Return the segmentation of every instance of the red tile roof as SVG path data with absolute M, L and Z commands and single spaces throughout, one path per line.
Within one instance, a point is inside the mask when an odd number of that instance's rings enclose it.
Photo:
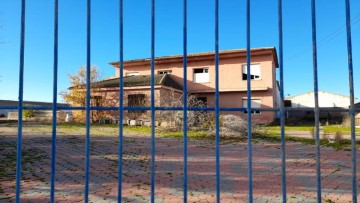
M 278 62 L 277 55 L 275 47 L 264 47 L 260 48 L 252 48 L 251 50 L 251 54 L 254 55 L 259 55 L 270 52 L 274 55 L 273 56 L 276 67 L 278 67 Z M 246 56 L 247 49 L 234 49 L 232 50 L 225 50 L 219 51 L 219 55 L 221 56 L 233 54 L 241 54 Z M 190 60 L 194 58 L 197 59 L 200 57 L 207 57 L 215 55 L 215 52 L 202 52 L 198 53 L 188 54 L 188 60 Z M 167 56 L 155 57 L 155 61 L 157 62 L 170 60 L 175 59 L 181 60 L 183 59 L 183 55 L 174 55 L 170 56 Z M 124 61 L 124 64 L 130 64 L 135 63 L 148 62 L 148 64 L 151 60 L 151 58 L 141 58 L 143 59 L 138 59 L 128 60 Z M 118 66 L 119 62 L 120 61 L 117 61 L 113 62 L 108 63 L 114 66 Z

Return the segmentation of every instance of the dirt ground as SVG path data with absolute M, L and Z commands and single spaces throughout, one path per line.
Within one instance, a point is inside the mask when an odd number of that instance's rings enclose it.
M 25 129 L 23 137 L 23 154 L 21 188 L 21 202 L 48 202 L 50 191 L 50 176 L 51 134 L 44 129 Z M 83 133 L 60 131 L 57 140 L 56 175 L 56 202 L 83 202 L 84 194 L 85 140 Z M 117 202 L 118 180 L 118 137 L 110 132 L 108 135 L 91 135 L 90 185 L 89 198 L 90 202 Z M 123 202 L 150 202 L 150 146 L 151 140 L 149 135 L 139 135 L 135 133 L 127 133 L 124 137 L 122 187 Z M 183 139 L 156 137 L 156 167 L 155 198 L 156 202 L 183 202 Z M 316 202 L 316 195 L 315 146 L 292 142 L 286 142 L 286 162 L 287 194 L 288 202 Z M 190 140 L 188 144 L 188 202 L 215 202 L 216 198 L 215 153 L 215 143 L 211 141 Z M 253 184 L 254 202 L 281 202 L 281 153 L 279 143 L 257 142 L 253 144 Z M 248 164 L 247 143 L 239 142 L 221 144 L 220 152 L 221 156 L 220 197 L 222 202 L 248 202 Z M 322 198 L 324 202 L 351 202 L 351 156 L 350 151 L 336 151 L 331 148 L 321 147 Z M 0 126 L 0 202 L 15 202 L 15 169 L 17 128 Z

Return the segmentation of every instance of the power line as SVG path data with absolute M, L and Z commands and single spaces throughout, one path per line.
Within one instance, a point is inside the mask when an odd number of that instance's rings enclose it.
M 326 37 L 318 41 L 317 46 L 318 48 L 322 46 L 336 38 L 346 31 L 346 25 L 344 25 L 338 29 L 337 30 Z M 309 47 L 295 54 L 284 60 L 285 61 L 289 61 L 294 59 L 305 55 L 312 52 L 312 47 Z M 360 14 L 351 20 L 351 25 L 355 25 L 356 23 L 360 22 Z

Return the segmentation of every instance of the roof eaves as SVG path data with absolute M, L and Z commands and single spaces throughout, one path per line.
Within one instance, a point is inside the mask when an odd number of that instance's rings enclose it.
M 278 66 L 278 61 L 275 47 L 262 47 L 258 48 L 252 48 L 251 51 L 259 51 L 272 50 L 274 56 L 274 60 L 277 68 Z M 225 50 L 219 51 L 219 55 L 220 54 L 237 53 L 242 52 L 246 53 L 246 49 L 232 49 L 228 50 Z M 189 54 L 187 55 L 188 57 L 207 56 L 213 55 L 216 53 L 212 51 L 210 52 L 202 52 Z M 164 56 L 158 57 L 153 58 L 156 60 L 169 59 L 174 59 L 181 58 L 184 56 L 182 55 L 172 55 L 168 56 Z M 122 63 L 142 62 L 149 61 L 152 59 L 150 58 L 140 58 L 142 59 L 137 59 L 127 60 Z M 109 62 L 109 64 L 114 66 L 115 65 L 119 64 L 119 61 L 115 61 L 113 62 Z
M 309 91 L 299 94 L 285 98 L 286 99 L 291 99 L 295 97 L 302 96 L 302 95 L 314 93 L 313 89 L 312 91 Z M 322 90 L 318 90 L 318 92 L 320 92 L 324 93 L 338 96 L 347 97 L 349 98 L 349 96 L 338 94 L 333 93 L 324 91 Z

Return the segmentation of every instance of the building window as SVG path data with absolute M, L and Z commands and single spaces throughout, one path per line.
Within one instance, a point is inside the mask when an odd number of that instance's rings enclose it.
M 261 73 L 260 64 L 251 64 L 250 67 L 250 79 L 253 80 L 261 80 Z M 247 80 L 247 65 L 243 65 L 242 68 L 242 78 L 243 80 Z
M 145 106 L 145 94 L 131 94 L 129 95 L 128 96 L 128 106 L 131 107 L 141 107 Z M 147 112 L 144 110 L 140 110 L 142 111 L 129 111 L 130 113 L 133 112 Z
M 158 71 L 158 74 L 171 74 L 172 72 L 172 70 L 162 70 Z
M 126 76 L 135 76 L 140 75 L 139 72 L 130 72 L 126 73 Z
M 209 82 L 209 69 L 207 68 L 197 68 L 199 69 L 194 69 L 194 80 L 192 80 L 196 83 L 205 83 Z
M 261 108 L 261 100 L 259 99 L 252 99 L 251 102 L 251 108 Z M 251 114 L 257 115 L 261 114 L 261 111 L 257 110 L 253 110 L 252 109 Z M 247 108 L 247 99 L 243 99 L 243 107 L 246 108 Z M 244 114 L 247 114 L 247 111 L 244 111 Z

